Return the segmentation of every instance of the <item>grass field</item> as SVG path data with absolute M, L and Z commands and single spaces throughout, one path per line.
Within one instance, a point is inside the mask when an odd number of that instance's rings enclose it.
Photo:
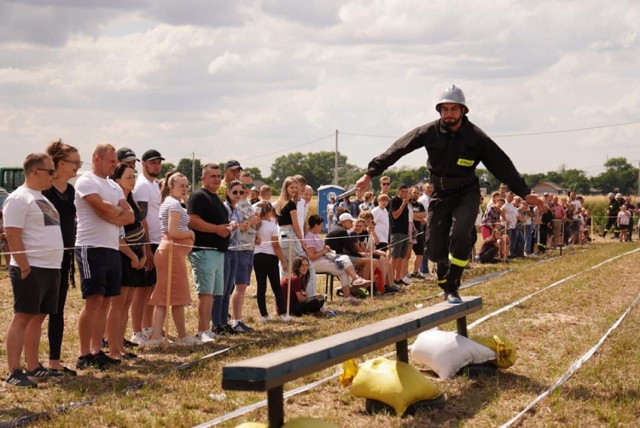
M 593 346 L 639 294 L 640 252 L 627 254 L 595 269 L 589 269 L 599 263 L 637 248 L 637 244 L 598 240 L 587 247 L 566 248 L 561 258 L 556 250 L 541 259 L 524 259 L 506 264 L 486 266 L 476 265 L 465 273 L 464 281 L 507 269 L 509 273 L 462 291 L 466 295 L 481 295 L 486 303 L 482 311 L 469 317 L 469 323 L 512 302 L 573 274 L 578 275 L 477 326 L 471 333 L 504 335 L 518 347 L 518 359 L 515 365 L 493 377 L 470 378 L 460 377 L 447 381 L 435 380 L 447 395 L 447 405 L 441 409 L 419 412 L 415 416 L 402 419 L 390 416 L 369 416 L 364 413 L 364 400 L 354 397 L 335 380 L 303 394 L 285 400 L 286 417 L 307 416 L 322 418 L 343 427 L 494 427 L 506 422 L 560 377 L 571 364 Z M 245 305 L 246 323 L 257 328 L 251 335 L 221 338 L 210 346 L 189 349 L 171 348 L 167 351 L 139 351 L 139 359 L 107 372 L 83 371 L 78 377 L 43 383 L 35 390 L 22 390 L 0 385 L 0 424 L 44 412 L 52 414 L 51 420 L 38 420 L 33 426 L 185 427 L 199 424 L 265 398 L 265 394 L 221 390 L 221 368 L 226 363 L 304 342 L 413 310 L 418 303 L 432 304 L 439 289 L 431 281 L 420 281 L 398 295 L 371 299 L 359 307 L 345 306 L 337 299 L 328 306 L 339 314 L 329 319 L 306 317 L 290 323 L 276 322 L 262 325 L 257 322 L 258 311 L 250 289 Z M 636 342 L 640 334 L 640 310 L 636 306 L 593 357 L 582 366 L 570 380 L 525 415 L 519 426 L 529 427 L 568 426 L 579 427 L 608 427 L 637 426 L 640 419 L 640 350 Z M 77 352 L 77 317 L 82 304 L 78 289 L 71 289 L 66 310 L 67 328 L 63 352 L 67 364 L 73 366 Z M 0 276 L 0 360 L 6 365 L 4 334 L 12 313 L 11 287 L 4 271 Z M 176 366 L 228 347 L 235 348 L 179 372 L 173 371 Z M 264 408 L 220 425 L 234 426 L 244 421 L 267 421 Z M 333 374 L 337 367 L 286 385 L 290 389 Z M 60 406 L 92 399 L 92 404 L 79 406 L 61 415 L 55 410 Z M 195 305 L 187 309 L 188 327 L 194 332 L 196 319 Z M 40 353 L 46 365 L 47 341 L 43 340 Z M 324 290 L 323 276 L 319 276 L 319 290 Z M 444 326 L 454 331 L 455 323 Z M 392 347 L 367 357 L 390 351 Z M 130 388 L 143 382 L 143 387 Z

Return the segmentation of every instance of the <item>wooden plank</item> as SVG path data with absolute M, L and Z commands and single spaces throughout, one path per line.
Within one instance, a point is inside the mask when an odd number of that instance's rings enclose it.
M 454 305 L 444 302 L 406 314 L 306 343 L 242 361 L 231 363 L 223 368 L 222 385 L 224 389 L 241 390 L 266 391 L 290 381 L 397 342 L 413 337 L 421 332 L 480 310 L 482 306 L 482 297 L 464 297 L 462 303 Z

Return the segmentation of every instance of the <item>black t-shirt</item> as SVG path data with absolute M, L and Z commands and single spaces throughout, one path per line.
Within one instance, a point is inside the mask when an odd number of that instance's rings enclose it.
M 339 225 L 337 225 L 325 236 L 325 244 L 327 245 L 338 254 L 345 254 L 350 256 L 361 257 L 354 245 L 352 239 L 349 235 L 346 229 Z
M 416 213 L 421 213 L 426 211 L 425 208 L 423 204 L 417 201 L 410 201 L 410 205 L 409 205 L 413 211 L 414 214 Z M 425 225 L 425 224 L 420 221 L 418 221 L 414 220 L 413 222 L 415 227 L 418 232 L 424 231 Z M 415 215 L 414 215 L 414 219 L 415 219 Z
M 194 192 L 189 199 L 187 210 L 188 214 L 193 214 L 198 216 L 206 222 L 216 225 L 225 224 L 229 222 L 229 215 L 227 210 L 217 194 L 212 193 L 202 187 Z M 214 233 L 194 230 L 195 234 L 195 238 L 194 247 L 205 247 L 215 249 L 223 252 L 228 249 L 230 241 L 230 237 L 224 238 Z M 196 251 L 204 248 L 193 248 Z
M 134 222 L 124 226 L 124 239 L 136 256 L 141 257 L 144 255 L 144 249 L 143 245 L 145 242 L 144 228 L 142 222 L 142 216 L 139 208 L 133 197 L 131 191 L 127 197 L 127 201 L 131 207 L 134 213 Z
M 277 215 L 277 219 L 278 225 L 282 226 L 287 225 L 291 225 L 293 224 L 291 215 L 291 211 L 296 211 L 297 207 L 295 202 L 289 201 L 281 210 L 280 215 Z
M 76 232 L 76 208 L 74 203 L 75 195 L 75 190 L 73 186 L 69 184 L 66 189 L 65 192 L 61 193 L 53 186 L 49 189 L 41 192 L 54 206 L 58 212 L 60 217 L 60 225 L 62 233 L 64 247 L 69 248 L 75 246 Z
M 409 232 L 409 215 L 408 206 L 406 206 L 400 216 L 396 219 L 394 218 L 392 213 L 396 211 L 401 207 L 403 201 L 400 197 L 394 196 L 391 201 L 389 210 L 390 224 L 390 233 L 398 233 L 407 235 Z

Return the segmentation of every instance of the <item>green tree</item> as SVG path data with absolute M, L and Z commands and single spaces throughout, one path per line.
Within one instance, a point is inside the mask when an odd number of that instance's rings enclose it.
M 322 185 L 332 184 L 334 176 L 334 152 L 324 151 L 319 152 L 307 153 L 296 152 L 281 156 L 275 159 L 271 167 L 271 179 L 274 185 L 279 189 L 287 176 L 292 176 L 298 174 L 303 175 L 307 181 L 314 189 Z M 351 167 L 347 162 L 347 157 L 343 155 L 339 155 L 339 168 L 346 166 Z
M 244 168 L 244 171 L 248 172 L 251 176 L 253 180 L 259 180 L 263 181 L 268 184 L 270 184 L 270 178 L 268 177 L 263 177 L 262 174 L 261 170 L 257 167 L 246 167 L 248 168 Z
M 606 171 L 593 178 L 592 183 L 603 192 L 619 192 L 625 194 L 633 194 L 637 189 L 637 185 L 638 169 L 629 163 L 625 157 L 618 157 L 607 160 L 604 164 Z
M 200 186 L 202 171 L 202 165 L 200 159 L 181 158 L 179 161 L 175 169 L 183 174 L 188 178 L 190 182 L 193 181 L 195 182 L 191 183 L 192 189 L 194 189 Z M 192 169 L 195 163 L 195 180 L 192 180 Z
M 578 193 L 585 194 L 590 192 L 591 185 L 591 181 L 586 175 L 584 171 L 577 169 L 570 169 L 565 171 L 564 172 L 562 185 L 568 189 L 574 191 Z
M 176 165 L 170 162 L 163 162 L 161 166 L 161 170 L 160 177 L 161 178 L 165 177 L 167 173 L 176 169 Z

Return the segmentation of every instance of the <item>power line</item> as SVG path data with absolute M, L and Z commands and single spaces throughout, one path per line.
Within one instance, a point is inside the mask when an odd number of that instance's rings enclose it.
M 640 124 L 640 119 L 635 121 L 625 122 L 621 123 L 609 124 L 587 127 L 565 129 L 561 130 L 543 131 L 525 132 L 521 133 L 505 134 L 492 135 L 493 138 L 516 137 L 539 135 L 558 134 L 583 131 L 599 129 L 617 127 Z M 396 136 L 383 135 L 375 134 L 366 134 L 344 131 L 340 131 L 340 134 L 355 136 L 374 138 L 399 138 Z
M 300 147 L 320 141 L 334 136 L 334 133 L 333 133 L 302 143 L 292 146 L 287 147 L 276 151 L 263 154 L 249 157 L 241 160 L 241 161 L 245 161 L 252 160 L 257 158 L 270 156 L 276 154 L 286 152 L 292 149 Z

